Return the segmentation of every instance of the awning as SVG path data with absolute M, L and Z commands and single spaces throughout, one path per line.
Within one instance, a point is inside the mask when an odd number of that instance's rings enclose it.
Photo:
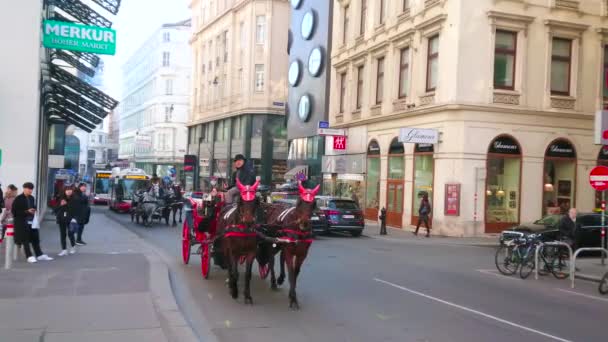
M 285 174 L 285 179 L 296 178 L 302 177 L 307 178 L 308 174 L 308 165 L 299 165 L 291 169 L 286 173 Z

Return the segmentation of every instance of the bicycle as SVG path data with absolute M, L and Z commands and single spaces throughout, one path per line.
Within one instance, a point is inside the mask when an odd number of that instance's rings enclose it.
M 600 293 L 600 294 L 604 295 L 608 294 L 608 272 L 606 272 L 600 282 L 598 289 Z
M 527 278 L 537 266 L 535 263 L 535 256 L 536 248 L 540 245 L 538 253 L 538 260 L 542 267 L 540 267 L 538 271 L 540 275 L 546 275 L 552 273 L 556 279 L 566 279 L 569 275 L 569 255 L 565 247 L 557 245 L 544 245 L 542 239 L 542 235 L 537 235 L 533 234 L 528 237 L 529 241 L 524 258 L 521 262 L 520 271 L 520 276 L 523 280 Z
M 528 241 L 522 234 L 518 237 L 504 241 L 501 240 L 501 244 L 495 255 L 495 264 L 499 272 L 505 275 L 512 275 L 516 273 L 522 260 L 524 259 L 524 255 L 522 252 L 522 247 L 528 245 Z

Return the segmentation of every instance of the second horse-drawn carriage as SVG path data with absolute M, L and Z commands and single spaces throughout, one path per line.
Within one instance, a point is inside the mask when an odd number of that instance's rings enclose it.
M 245 303 L 253 304 L 250 289 L 253 261 L 258 260 L 260 275 L 264 280 L 269 273 L 271 277 L 271 287 L 275 289 L 286 279 L 285 266 L 288 273 L 290 285 L 289 298 L 291 307 L 295 309 L 299 308 L 295 290 L 297 277 L 312 242 L 312 232 L 310 228 L 310 220 L 315 203 L 315 196 L 319 190 L 319 185 L 313 189 L 306 189 L 299 183 L 299 197 L 294 207 L 283 203 L 269 204 L 263 203 L 256 194 L 259 182 L 252 185 L 244 185 L 236 180 L 240 195 L 235 205 L 225 205 L 222 196 L 199 199 L 190 198 L 185 201 L 186 215 L 182 232 L 182 255 L 184 264 L 188 264 L 192 253 L 201 255 L 201 271 L 204 278 L 209 278 L 212 259 L 217 266 L 228 270 L 230 292 L 233 298 L 238 298 L 238 264 L 245 264 L 245 284 L 244 291 Z M 274 266 L 275 255 L 280 252 L 281 273 L 277 281 L 275 277 Z

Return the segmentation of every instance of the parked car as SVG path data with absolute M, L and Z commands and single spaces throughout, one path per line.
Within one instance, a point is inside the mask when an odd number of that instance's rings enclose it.
M 317 196 L 316 200 L 318 208 L 324 213 L 327 220 L 327 232 L 347 232 L 356 237 L 361 235 L 365 227 L 364 215 L 357 202 L 351 199 L 329 196 Z
M 576 221 L 575 241 L 578 248 L 585 247 L 601 247 L 601 213 L 578 213 Z M 541 233 L 544 241 L 557 240 L 559 236 L 558 224 L 563 215 L 550 214 L 532 223 L 521 224 L 505 231 L 501 234 L 501 241 L 511 238 L 509 231 L 521 232 L 525 234 L 536 233 Z M 608 225 L 608 214 L 605 221 Z
M 324 212 L 317 206 L 313 212 L 311 219 L 311 227 L 313 235 L 322 234 L 328 234 L 328 225 L 327 218 Z M 295 206 L 297 199 L 287 198 L 289 199 L 278 199 L 273 201 L 273 203 L 285 203 L 289 205 Z

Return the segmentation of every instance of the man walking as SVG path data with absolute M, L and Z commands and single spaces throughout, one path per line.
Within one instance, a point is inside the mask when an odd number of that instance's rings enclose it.
M 82 238 L 85 225 L 89 223 L 90 216 L 91 210 L 89 202 L 89 198 L 87 194 L 87 183 L 80 183 L 78 187 L 77 195 L 79 196 L 78 199 L 80 202 L 80 215 L 76 218 L 78 226 L 76 244 L 80 246 L 87 245 Z
M 229 187 L 226 196 L 225 201 L 227 205 L 231 205 L 234 201 L 234 198 L 239 195 L 239 190 L 236 185 L 236 180 L 239 179 L 242 184 L 247 185 L 252 185 L 255 181 L 255 177 L 254 172 L 247 164 L 246 166 L 247 160 L 242 154 L 237 154 L 234 159 L 235 170 L 232 174 Z
M 12 211 L 14 219 L 15 237 L 15 242 L 18 246 L 23 244 L 28 263 L 34 263 L 38 261 L 49 261 L 54 259 L 44 254 L 40 247 L 40 243 L 38 227 L 38 222 L 35 228 L 32 227 L 36 218 L 37 207 L 35 199 L 32 193 L 35 186 L 30 182 L 26 182 L 23 186 L 23 193 L 16 197 L 12 206 Z M 30 247 L 30 243 L 34 250 L 35 256 L 33 255 Z

